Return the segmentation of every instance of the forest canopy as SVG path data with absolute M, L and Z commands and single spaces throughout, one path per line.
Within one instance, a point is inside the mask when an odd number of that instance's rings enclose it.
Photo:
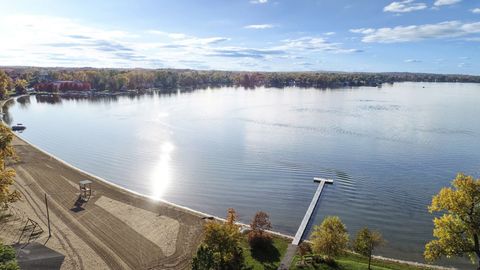
M 109 69 L 87 68 L 52 68 L 30 67 L 4 67 L 0 69 L 5 71 L 12 81 L 23 80 L 27 81 L 29 87 L 57 81 L 71 81 L 84 83 L 96 91 L 109 91 L 114 92 L 135 89 L 141 89 L 156 88 L 161 89 L 196 88 L 224 86 L 240 86 L 248 88 L 253 88 L 258 86 L 275 87 L 280 88 L 290 86 L 321 88 L 319 89 L 330 88 L 367 86 L 379 86 L 385 83 L 403 82 L 407 81 L 416 82 L 480 82 L 480 76 L 464 75 L 453 75 L 418 73 L 364 73 L 358 72 L 354 73 L 338 72 L 257 72 L 182 70 L 178 69 Z

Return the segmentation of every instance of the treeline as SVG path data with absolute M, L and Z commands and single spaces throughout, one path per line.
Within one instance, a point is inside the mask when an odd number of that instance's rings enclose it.
M 75 81 L 87 83 L 96 91 L 110 91 L 114 92 L 128 90 L 138 90 L 151 88 L 166 89 L 215 87 L 220 86 L 242 86 L 248 88 L 263 86 L 280 88 L 289 86 L 322 88 L 331 88 L 365 86 L 378 86 L 384 83 L 389 83 L 410 81 L 415 82 L 469 82 L 480 83 L 480 76 L 462 75 L 452 75 L 417 73 L 354 73 L 332 72 L 243 72 L 221 71 L 207 71 L 164 69 L 106 69 L 84 68 L 47 68 L 25 67 L 2 68 L 13 81 L 24 80 L 28 83 L 28 87 L 33 87 L 40 83 L 47 83 L 55 81 Z

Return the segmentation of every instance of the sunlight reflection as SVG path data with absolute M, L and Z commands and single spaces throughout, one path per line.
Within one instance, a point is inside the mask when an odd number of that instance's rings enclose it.
M 170 142 L 166 142 L 161 145 L 160 156 L 158 162 L 153 171 L 151 177 L 152 195 L 154 198 L 161 199 L 171 181 L 172 175 L 171 165 L 170 163 L 171 159 L 171 155 L 174 149 L 174 145 Z

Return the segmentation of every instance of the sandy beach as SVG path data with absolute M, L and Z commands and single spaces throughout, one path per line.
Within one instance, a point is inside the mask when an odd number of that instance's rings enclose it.
M 6 244 L 38 242 L 66 256 L 61 269 L 189 269 L 192 255 L 200 241 L 203 221 L 201 214 L 165 202 L 157 201 L 141 196 L 105 182 L 70 166 L 50 156 L 17 137 L 13 143 L 20 160 L 12 166 L 17 173 L 15 188 L 22 193 L 22 200 L 13 204 L 9 211 L 12 215 L 7 221 L 1 224 L 0 236 Z M 77 182 L 89 179 L 92 183 L 93 194 L 89 200 L 79 206 L 75 206 L 80 193 Z M 29 239 L 29 232 L 21 232 L 29 218 L 38 223 L 43 230 L 40 234 Z M 52 237 L 48 237 L 47 215 L 45 204 L 45 193 L 48 199 Z

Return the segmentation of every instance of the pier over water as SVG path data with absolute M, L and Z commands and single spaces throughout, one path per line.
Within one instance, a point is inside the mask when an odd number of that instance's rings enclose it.
M 319 199 L 325 185 L 326 184 L 333 184 L 333 180 L 329 179 L 319 178 L 314 178 L 314 182 L 319 183 L 319 184 L 310 204 L 300 225 L 291 244 L 288 247 L 285 255 L 280 265 L 279 269 L 281 270 L 288 269 L 296 252 L 297 248 L 301 241 L 303 236 L 306 235 L 306 231 L 307 227 L 311 220 L 313 214 L 318 204 Z

